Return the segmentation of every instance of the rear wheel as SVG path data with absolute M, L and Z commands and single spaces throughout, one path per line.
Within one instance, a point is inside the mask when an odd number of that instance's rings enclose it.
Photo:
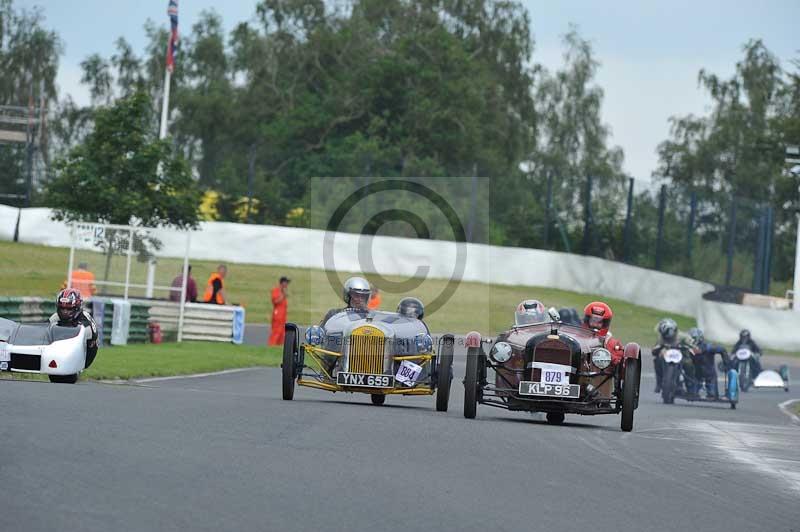
M 384 404 L 386 399 L 386 395 L 384 394 L 371 394 L 371 401 L 373 405 L 380 406 Z
M 675 364 L 670 363 L 664 365 L 664 369 L 662 379 L 662 399 L 664 404 L 674 404 L 675 390 L 677 377 L 676 372 L 679 370 Z
M 546 418 L 548 423 L 552 425 L 558 425 L 563 424 L 565 417 L 565 413 L 556 413 L 552 412 L 546 414 Z
M 282 363 L 282 395 L 284 400 L 292 400 L 294 395 L 296 367 L 295 351 L 296 329 L 287 329 L 285 335 Z
M 436 410 L 440 412 L 446 412 L 448 408 L 449 399 L 452 377 L 452 369 L 454 346 L 454 338 L 450 335 L 443 337 L 440 352 L 438 358 L 436 402 Z
M 633 426 L 634 412 L 636 405 L 638 392 L 639 370 L 640 360 L 631 358 L 627 360 L 625 370 L 623 383 L 622 398 L 621 431 L 631 432 Z
M 72 374 L 70 375 L 50 375 L 48 376 L 51 383 L 75 384 L 78 379 L 78 374 Z
M 464 383 L 465 390 L 464 403 L 464 417 L 473 420 L 476 416 L 478 393 L 478 375 L 479 359 L 482 355 L 479 347 L 469 347 L 467 353 L 466 369 Z

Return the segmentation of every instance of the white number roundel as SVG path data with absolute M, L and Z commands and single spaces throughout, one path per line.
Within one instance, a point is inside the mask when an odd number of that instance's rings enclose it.
M 740 360 L 745 360 L 749 359 L 752 355 L 751 349 L 743 348 L 736 351 L 736 357 Z
M 679 349 L 668 349 L 664 355 L 664 361 L 671 363 L 679 363 L 682 359 L 683 355 Z

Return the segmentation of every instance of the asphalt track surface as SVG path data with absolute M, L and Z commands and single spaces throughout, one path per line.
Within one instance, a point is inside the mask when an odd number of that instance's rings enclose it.
M 449 413 L 436 413 L 432 397 L 389 397 L 385 407 L 372 406 L 367 395 L 335 394 L 299 387 L 292 402 L 281 401 L 279 369 L 257 369 L 202 378 L 151 381 L 138 385 L 114 385 L 91 382 L 63 385 L 25 381 L 0 381 L 0 529 L 4 531 L 306 530 L 339 531 L 479 530 L 644 531 L 800 531 L 800 429 L 776 405 L 799 395 L 797 381 L 791 393 L 764 390 L 744 394 L 737 411 L 722 405 L 661 405 L 652 391 L 653 381 L 646 374 L 633 434 L 620 433 L 618 416 L 568 417 L 565 426 L 548 426 L 540 416 L 479 407 L 477 420 L 462 418 L 463 355 L 458 359 Z

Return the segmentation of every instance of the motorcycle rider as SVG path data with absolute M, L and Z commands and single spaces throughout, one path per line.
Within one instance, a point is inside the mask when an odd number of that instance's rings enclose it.
M 660 321 L 657 326 L 657 330 L 659 334 L 659 343 L 653 347 L 652 351 L 654 367 L 656 375 L 656 385 L 654 393 L 661 393 L 664 368 L 664 361 L 661 355 L 664 350 L 671 348 L 680 349 L 684 355 L 681 361 L 687 381 L 686 383 L 687 391 L 690 396 L 695 396 L 697 393 L 696 389 L 695 368 L 691 353 L 691 348 L 679 335 L 679 331 L 677 323 L 672 318 L 665 318 Z
M 370 286 L 368 281 L 361 277 L 355 276 L 346 280 L 343 286 L 342 297 L 347 307 L 330 309 L 321 322 L 320 325 L 324 327 L 325 323 L 333 316 L 344 311 L 353 311 L 366 314 L 368 313 L 368 302 L 371 291 Z
M 739 340 L 734 345 L 732 349 L 733 356 L 740 349 L 748 349 L 753 353 L 749 360 L 752 378 L 756 378 L 762 369 L 760 362 L 761 350 L 757 343 L 752 339 L 750 331 L 746 329 L 741 330 Z M 738 359 L 732 359 L 732 362 L 738 366 Z
M 522 301 L 517 307 L 515 311 L 515 325 L 519 326 L 537 323 L 541 323 L 546 321 L 545 316 L 546 314 L 544 305 L 539 301 L 535 299 L 528 299 Z
M 726 351 L 722 346 L 705 341 L 703 330 L 694 326 L 688 333 L 692 341 L 694 349 L 694 358 L 696 366 L 698 380 L 705 385 L 706 395 L 708 399 L 719 399 L 719 395 L 716 369 L 715 364 L 715 356 L 720 355 L 723 361 L 724 367 L 727 368 L 729 364 L 728 356 Z
M 50 324 L 65 327 L 75 327 L 82 325 L 90 331 L 90 335 L 86 342 L 86 359 L 85 368 L 89 368 L 95 359 L 98 349 L 98 337 L 97 326 L 91 315 L 83 309 L 83 299 L 79 290 L 72 288 L 68 288 L 60 291 L 57 296 L 56 301 L 56 312 L 49 319 Z

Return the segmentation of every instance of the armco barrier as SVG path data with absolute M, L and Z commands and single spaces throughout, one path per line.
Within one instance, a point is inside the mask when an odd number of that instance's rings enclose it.
M 52 300 L 38 297 L 0 297 L 0 317 L 23 323 L 34 323 L 47 321 L 54 311 L 54 304 Z
M 244 319 L 244 309 L 240 307 L 202 304 L 196 303 L 187 303 L 185 306 L 183 340 L 230 342 L 240 339 L 234 333 L 238 315 L 241 324 Z M 177 303 L 166 301 L 131 300 L 134 305 L 147 305 L 149 309 L 149 321 L 159 323 L 162 331 L 168 335 L 177 333 L 180 307 Z
M 186 303 L 185 310 L 183 339 L 191 340 L 242 343 L 245 318 L 245 309 L 241 307 Z M 149 341 L 149 323 L 158 321 L 167 340 L 174 340 L 177 332 L 179 313 L 179 304 L 171 302 L 131 299 L 127 343 L 145 343 Z M 52 314 L 54 305 L 52 300 L 38 297 L 0 297 L 0 317 L 24 323 L 46 322 Z M 110 345 L 112 336 L 115 302 L 122 301 L 112 298 L 94 298 L 85 305 L 103 331 L 102 338 L 104 345 Z

